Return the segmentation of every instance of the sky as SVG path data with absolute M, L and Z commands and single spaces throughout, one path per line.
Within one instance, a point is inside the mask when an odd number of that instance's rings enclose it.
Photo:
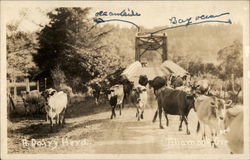
M 133 22 L 137 25 L 142 26 L 148 28 L 152 28 L 158 26 L 164 26 L 171 25 L 169 19 L 173 17 L 184 19 L 191 17 L 193 18 L 197 16 L 206 15 L 217 15 L 222 13 L 229 12 L 230 14 L 217 19 L 226 20 L 230 19 L 234 23 L 246 24 L 246 21 L 249 21 L 249 1 L 180 1 L 118 1 L 120 2 L 114 1 L 20 1 L 1 1 L 2 5 L 1 6 L 2 17 L 5 23 L 9 23 L 19 21 L 20 23 L 20 30 L 27 31 L 33 31 L 39 29 L 39 24 L 45 24 L 49 22 L 48 16 L 46 18 L 46 13 L 56 7 L 93 7 L 89 16 L 94 17 L 96 12 L 100 11 L 115 12 L 120 12 L 125 9 L 126 10 L 130 9 L 142 15 L 140 16 L 130 17 L 104 16 L 100 18 L 107 19 L 111 19 L 115 18 Z M 109 23 L 119 25 L 122 27 L 131 27 L 132 25 L 128 23 L 118 22 L 107 22 Z M 23 11 L 28 14 L 23 19 L 22 12 Z

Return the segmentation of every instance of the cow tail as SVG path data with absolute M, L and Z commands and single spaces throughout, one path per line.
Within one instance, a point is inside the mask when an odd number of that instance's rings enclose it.
M 198 133 L 200 129 L 200 123 L 199 120 L 197 124 L 197 128 L 196 132 Z

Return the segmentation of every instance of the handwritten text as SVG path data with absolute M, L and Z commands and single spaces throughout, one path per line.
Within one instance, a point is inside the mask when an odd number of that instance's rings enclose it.
M 129 9 L 125 9 L 120 12 L 103 11 L 100 11 L 96 12 L 95 16 L 117 16 L 126 17 L 141 16 L 141 14 L 133 10 Z

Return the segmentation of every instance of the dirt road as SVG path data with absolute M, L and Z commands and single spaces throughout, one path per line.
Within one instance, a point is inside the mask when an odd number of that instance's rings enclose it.
M 152 123 L 152 119 L 156 108 L 155 102 L 150 104 L 145 111 L 144 119 L 138 122 L 135 116 L 136 110 L 132 106 L 126 105 L 122 112 L 122 116 L 118 115 L 115 119 L 110 120 L 110 113 L 108 104 L 102 104 L 103 108 L 98 110 L 96 106 L 92 105 L 93 108 L 85 112 L 86 108 L 82 109 L 86 103 L 83 102 L 75 106 L 71 106 L 68 111 L 68 116 L 66 120 L 66 125 L 62 128 L 54 128 L 53 133 L 50 132 L 48 123 L 43 120 L 20 120 L 9 125 L 8 134 L 8 153 L 76 153 L 80 154 L 87 153 L 123 154 L 138 154 L 183 153 L 212 153 L 221 154 L 230 153 L 222 136 L 218 138 L 219 147 L 215 149 L 211 147 L 209 140 L 204 143 L 201 140 L 201 135 L 196 133 L 197 118 L 196 117 L 195 112 L 191 111 L 188 118 L 191 135 L 186 135 L 185 130 L 185 125 L 183 125 L 183 131 L 178 131 L 179 121 L 179 116 L 169 116 L 169 126 L 159 130 L 159 122 Z M 163 124 L 165 123 L 165 119 L 163 119 Z
M 144 113 L 144 119 L 138 122 L 135 116 L 136 114 L 136 109 L 127 103 L 122 111 L 122 116 L 118 115 L 118 110 L 116 119 L 110 119 L 111 112 L 109 106 L 105 100 L 99 105 L 95 105 L 93 99 L 86 100 L 72 104 L 67 111 L 66 125 L 62 128 L 60 127 L 54 128 L 53 134 L 50 131 L 49 126 L 49 122 L 45 122 L 45 116 L 39 119 L 32 119 L 28 120 L 22 119 L 14 119 L 14 122 L 8 124 L 8 153 L 53 153 L 96 154 L 164 154 L 169 153 L 173 154 L 178 153 L 187 153 L 198 154 L 202 153 L 211 154 L 228 154 L 230 153 L 227 147 L 226 142 L 222 136 L 217 139 L 218 148 L 212 148 L 209 139 L 205 142 L 201 141 L 201 135 L 196 133 L 197 118 L 195 113 L 192 109 L 188 117 L 191 135 L 186 135 L 185 128 L 185 124 L 183 124 L 183 131 L 178 131 L 179 121 L 179 116 L 169 116 L 169 126 L 164 129 L 159 129 L 159 122 L 152 123 L 153 116 L 157 107 L 153 92 L 154 91 L 148 89 L 149 98 L 148 101 L 149 103 Z M 159 69 L 151 68 L 143 68 L 142 72 L 135 75 L 147 74 L 150 79 L 161 74 Z M 163 117 L 163 124 L 165 123 L 165 119 Z M 138 75 L 135 79 L 137 82 Z

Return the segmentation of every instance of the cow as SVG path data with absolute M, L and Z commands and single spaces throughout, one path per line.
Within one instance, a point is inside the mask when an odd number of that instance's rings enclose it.
M 174 88 L 182 86 L 184 84 L 184 80 L 181 76 L 177 75 L 177 76 L 172 73 L 172 74 L 169 75 L 169 83 L 172 88 Z
M 153 80 L 149 80 L 148 82 L 149 84 L 149 88 L 153 88 L 154 90 L 154 94 L 156 91 L 157 90 L 167 85 L 167 79 L 164 77 L 159 76 L 155 77 Z
M 92 93 L 95 100 L 95 104 L 98 105 L 99 103 L 100 94 L 101 90 L 101 86 L 98 82 L 94 82 L 90 84 L 90 85 L 92 89 Z
M 71 97 L 73 96 L 73 92 L 72 88 L 64 84 L 61 84 L 58 90 L 58 91 L 62 91 L 66 93 L 68 97 L 68 104 L 72 103 L 71 102 Z
M 205 95 L 209 95 L 209 92 L 211 88 L 211 86 L 208 80 L 204 79 L 203 80 L 199 80 L 198 83 L 197 81 L 195 85 L 197 89 L 197 93 Z
M 48 98 L 57 92 L 58 91 L 52 88 L 48 88 L 50 89 L 47 89 L 40 94 L 44 97 L 44 98 L 47 102 Z
M 25 110 L 25 116 L 28 116 L 26 115 L 30 114 L 34 116 L 34 114 L 36 114 L 42 110 L 43 106 L 43 99 L 39 91 L 37 90 L 33 90 L 29 92 L 26 92 L 28 91 L 22 92 L 22 99 L 24 104 Z
M 139 81 L 138 81 L 140 85 L 145 86 L 148 84 L 148 80 L 147 75 L 140 75 L 139 77 Z
M 182 129 L 182 122 L 184 121 L 186 125 L 186 132 L 189 136 L 190 132 L 188 128 L 188 124 L 187 117 L 189 113 L 192 108 L 195 109 L 194 106 L 194 95 L 190 95 L 185 92 L 180 90 L 176 90 L 169 87 L 164 87 L 160 89 L 156 92 L 157 102 L 158 102 L 159 118 L 159 126 L 162 130 L 163 128 L 161 121 L 162 114 L 162 110 L 164 110 L 165 116 L 167 121 L 166 125 L 168 126 L 169 123 L 168 120 L 167 114 L 173 115 L 177 115 L 181 116 L 181 121 L 179 127 L 179 131 L 183 130 Z M 157 110 L 156 112 L 156 116 L 154 116 L 153 122 L 155 122 L 155 120 L 157 117 Z
M 147 103 L 147 99 L 148 95 L 147 96 L 147 91 L 146 87 L 139 84 L 139 85 L 134 88 L 133 89 L 131 97 L 131 101 L 136 107 L 136 116 L 139 122 L 141 118 L 142 119 L 143 119 L 143 115 L 144 111 L 145 108 Z
M 115 108 L 118 106 L 120 110 L 120 114 L 121 116 L 121 111 L 123 103 L 124 97 L 124 92 L 123 85 L 116 85 L 112 86 L 109 90 L 107 90 L 108 95 L 108 99 L 110 103 L 111 107 L 111 119 L 115 118 L 116 117 Z
M 244 149 L 244 144 L 243 125 L 243 110 L 241 106 L 235 106 L 227 109 L 225 118 L 224 123 L 224 129 L 226 130 L 225 137 L 228 141 L 228 143 L 227 143 L 230 149 L 232 154 L 242 154 Z
M 68 97 L 66 93 L 62 91 L 58 92 L 56 90 L 50 89 L 46 89 L 42 94 L 45 98 L 46 99 L 45 106 L 45 110 L 50 121 L 50 126 L 52 131 L 53 125 L 53 120 L 56 119 L 56 124 L 63 125 L 65 122 L 65 117 L 64 117 L 66 110 L 68 102 Z
M 130 81 L 125 75 L 122 75 L 121 78 L 121 84 L 123 85 L 124 95 L 124 101 L 123 101 L 124 103 L 126 99 L 128 102 L 130 98 L 129 98 L 131 93 L 134 86 L 134 82 Z M 123 105 L 124 107 L 124 104 Z
M 217 144 L 216 146 L 214 139 L 216 135 L 217 137 L 218 132 L 221 128 L 220 127 L 225 117 L 226 109 L 226 107 L 231 105 L 232 101 L 230 100 L 226 102 L 222 99 L 219 99 L 213 96 L 214 97 L 204 96 L 206 95 L 202 95 L 195 99 L 195 107 L 198 119 L 197 128 L 197 134 L 200 130 L 200 126 L 202 126 L 202 140 L 204 140 L 206 139 L 206 135 L 205 128 L 207 125 L 210 129 L 211 135 L 211 145 L 215 147 L 213 148 L 217 148 Z

